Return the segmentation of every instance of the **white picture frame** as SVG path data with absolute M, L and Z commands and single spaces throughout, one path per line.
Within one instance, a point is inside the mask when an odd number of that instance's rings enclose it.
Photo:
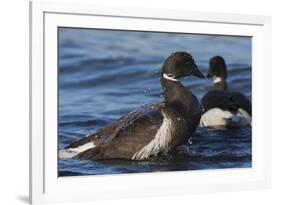
M 233 191 L 266 188 L 270 188 L 271 182 L 271 109 L 264 109 L 271 106 L 271 18 L 263 16 L 228 14 L 201 12 L 193 12 L 180 10 L 143 9 L 137 8 L 111 7 L 76 3 L 30 2 L 30 11 L 30 106 L 31 110 L 30 119 L 30 203 L 37 204 L 56 202 L 70 202 L 92 200 L 153 196 L 171 195 L 225 191 Z M 120 29 L 124 30 L 171 31 L 191 33 L 252 36 L 253 53 L 252 60 L 253 72 L 252 87 L 253 111 L 252 168 L 242 169 L 232 169 L 197 171 L 167 172 L 157 173 L 113 175 L 57 178 L 57 95 L 55 91 L 57 87 L 56 81 L 57 77 L 57 42 L 56 33 L 59 26 Z

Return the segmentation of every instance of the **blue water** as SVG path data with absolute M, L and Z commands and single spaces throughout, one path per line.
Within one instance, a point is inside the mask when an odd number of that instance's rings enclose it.
M 94 132 L 118 119 L 124 114 L 145 104 L 157 102 L 163 99 L 159 78 L 162 64 L 165 58 L 175 51 L 186 51 L 191 53 L 203 74 L 207 72 L 208 60 L 215 55 L 222 55 L 225 59 L 229 69 L 228 80 L 229 88 L 242 92 L 251 98 L 251 37 L 245 37 L 202 35 L 142 32 L 113 31 L 105 30 L 59 28 L 59 35 L 59 148 L 63 148 L 70 143 L 79 139 L 90 133 Z M 169 157 L 155 161 L 135 162 L 123 160 L 91 161 L 71 159 L 59 160 L 59 176 L 93 175 L 181 170 L 189 170 L 251 167 L 251 128 L 244 128 L 216 131 L 198 128 L 189 147 L 193 156 L 187 155 L 185 151 L 178 150 Z M 208 79 L 198 79 L 193 76 L 183 81 L 183 85 L 190 88 L 199 99 L 210 89 L 212 82 Z

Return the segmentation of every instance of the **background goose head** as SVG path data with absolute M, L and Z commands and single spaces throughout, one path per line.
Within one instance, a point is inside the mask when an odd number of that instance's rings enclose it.
M 213 81 L 215 88 L 222 90 L 226 90 L 227 88 L 226 80 L 227 78 L 227 67 L 224 58 L 220 56 L 213 56 L 209 61 L 209 68 L 207 76 L 207 78 L 213 78 Z
M 175 52 L 170 55 L 165 61 L 162 68 L 162 73 L 161 82 L 164 87 L 165 87 L 165 81 L 167 84 L 167 81 L 172 82 L 179 82 L 179 78 L 189 76 L 196 76 L 200 78 L 204 78 L 204 76 L 198 68 L 193 58 L 189 53 L 183 52 Z

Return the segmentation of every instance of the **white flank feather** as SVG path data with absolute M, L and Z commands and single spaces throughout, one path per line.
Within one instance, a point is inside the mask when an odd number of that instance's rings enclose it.
M 220 127 L 229 125 L 236 126 L 245 126 L 250 125 L 251 127 L 251 116 L 244 110 L 240 108 L 238 110 L 237 114 L 232 114 L 231 112 L 222 110 L 223 109 L 218 108 L 214 108 L 209 110 L 201 116 L 200 125 L 202 127 Z
M 90 142 L 75 148 L 71 148 L 67 149 L 59 150 L 59 158 L 62 159 L 72 158 L 79 154 L 80 153 L 92 148 L 96 147 L 95 146 L 94 142 Z
M 154 138 L 150 143 L 145 146 L 139 151 L 134 154 L 132 158 L 132 160 L 143 160 L 148 158 L 151 156 L 156 155 L 160 152 L 166 150 L 164 149 L 168 148 L 168 145 L 172 137 L 172 133 L 171 131 L 173 127 L 172 121 L 164 117 L 163 123 L 157 132 Z

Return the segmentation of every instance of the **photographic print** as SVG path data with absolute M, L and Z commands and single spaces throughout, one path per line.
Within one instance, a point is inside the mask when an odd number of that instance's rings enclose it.
M 247 36 L 240 36 L 158 32 L 146 31 L 114 30 L 58 27 L 58 164 L 58 177 L 70 176 L 101 175 L 174 171 L 200 170 L 234 168 L 248 168 L 252 166 L 252 131 L 251 124 L 252 108 L 251 104 L 252 86 L 252 38 Z

